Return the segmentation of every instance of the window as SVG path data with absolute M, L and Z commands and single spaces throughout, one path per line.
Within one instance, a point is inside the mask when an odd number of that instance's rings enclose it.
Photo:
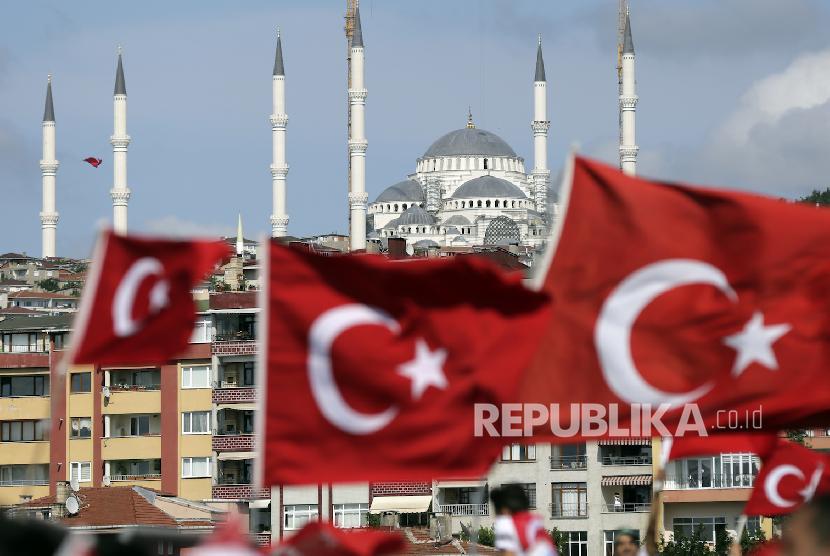
M 604 531 L 604 552 L 605 556 L 614 556 L 614 545 L 616 537 L 618 531 L 613 530 L 609 531 Z M 637 534 L 634 540 L 638 545 L 640 541 L 639 536 L 639 531 L 632 531 Z
M 185 434 L 206 434 L 210 433 L 210 412 L 206 411 L 200 412 L 188 412 L 182 413 L 182 432 Z
M 726 526 L 726 519 L 723 517 L 696 517 L 684 518 L 680 517 L 673 520 L 673 529 L 675 537 L 682 536 L 688 538 L 692 537 L 697 529 L 701 527 L 701 539 L 707 542 L 715 543 L 718 531 L 725 530 Z
M 182 367 L 182 388 L 210 388 L 210 366 L 193 366 L 191 367 Z
M 368 523 L 368 504 L 353 503 L 353 504 L 333 504 L 334 520 L 335 527 L 344 528 L 351 528 L 366 527 Z
M 757 456 L 747 453 L 734 453 L 704 458 L 695 458 L 679 460 L 670 464 L 667 470 L 667 484 L 669 488 L 680 489 L 731 488 L 752 487 L 760 467 L 760 461 Z
M 70 438 L 91 438 L 91 417 L 73 417 L 71 420 L 71 429 Z
M 310 521 L 315 521 L 318 517 L 318 508 L 316 504 L 314 505 L 288 505 L 284 506 L 284 529 L 289 530 L 300 529 Z
M 40 441 L 49 440 L 49 420 L 42 420 L 3 421 L 0 425 L 0 441 L 5 442 L 32 441 Z
M 67 344 L 67 333 L 57 333 L 53 335 L 54 349 L 61 350 L 65 348 Z
M 243 365 L 243 386 L 255 386 L 254 362 L 244 362 Z
M 745 526 L 745 529 L 748 535 L 752 535 L 757 536 L 761 533 L 761 527 L 760 516 L 752 516 L 747 519 Z M 737 528 L 737 522 L 736 525 Z
M 552 483 L 552 492 L 551 517 L 587 517 L 587 485 L 584 483 Z
M 0 377 L 0 397 L 31 396 L 47 396 L 49 393 L 49 375 L 23 375 L 21 376 L 6 376 Z
M 21 465 L 4 465 L 0 466 L 0 486 L 25 485 L 49 485 L 49 464 L 23 464 Z
M 2 351 L 9 353 L 40 353 L 47 352 L 46 343 L 46 335 L 35 333 L 10 333 L 2 335 Z
M 91 372 L 84 372 L 82 373 L 71 373 L 70 393 L 87 393 L 91 392 Z
M 210 464 L 210 457 L 184 457 L 182 460 L 182 478 L 211 477 Z
M 141 436 L 150 434 L 150 415 L 138 415 L 130 417 L 130 436 Z
M 534 445 L 513 444 L 503 448 L 502 461 L 534 461 L 536 458 L 536 446 Z
M 80 482 L 91 482 L 91 462 L 70 462 L 70 479 L 76 479 Z
M 587 467 L 586 443 L 577 443 L 579 444 L 557 445 L 551 445 L 551 469 L 583 469 Z
M 528 498 L 531 510 L 536 508 L 536 483 L 522 483 L 521 486 L 525 492 Z
M 587 556 L 587 531 L 562 531 L 563 541 L 563 549 L 562 556 Z
M 211 322 L 211 318 L 207 317 L 201 316 L 197 318 L 190 341 L 192 343 L 207 343 L 211 342 L 212 331 Z

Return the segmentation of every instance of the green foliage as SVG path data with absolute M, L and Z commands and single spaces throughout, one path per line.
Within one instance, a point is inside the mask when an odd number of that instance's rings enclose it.
M 713 553 L 702 538 L 702 533 L 703 529 L 700 525 L 694 532 L 690 538 L 683 535 L 674 535 L 673 539 L 669 541 L 660 540 L 658 546 L 658 553 L 664 556 L 712 556 Z
M 559 554 L 566 554 L 567 545 L 566 547 L 567 541 L 564 534 L 556 528 L 553 528 L 549 533 L 553 542 L 556 547 Z
M 45 291 L 50 292 L 55 292 L 60 290 L 60 284 L 56 279 L 52 278 L 48 278 L 39 282 L 38 286 Z
M 807 432 L 806 429 L 793 429 L 787 431 L 787 438 L 791 441 L 795 443 L 799 444 L 803 446 L 806 445 Z
M 367 517 L 367 523 L 368 527 L 376 528 L 380 527 L 380 518 L 381 520 L 380 514 L 373 514 L 369 513 Z
M 493 547 L 495 543 L 495 536 L 494 527 L 487 527 L 481 526 L 478 532 L 478 536 L 477 540 L 479 544 L 486 546 Z
M 818 204 L 823 206 L 830 205 L 830 188 L 827 188 L 822 191 L 814 190 L 808 195 L 798 199 L 799 202 L 811 204 Z
M 742 553 L 747 554 L 751 550 L 763 543 L 767 540 L 763 531 L 760 529 L 756 535 L 750 535 L 745 527 L 740 542 Z

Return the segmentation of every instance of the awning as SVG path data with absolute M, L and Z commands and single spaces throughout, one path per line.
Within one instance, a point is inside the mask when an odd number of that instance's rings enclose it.
M 428 511 L 432 500 L 432 496 L 386 496 L 382 497 L 373 497 L 369 513 L 373 514 L 385 512 L 410 513 L 420 513 Z
M 240 460 L 255 459 L 256 455 L 252 450 L 247 452 L 222 452 L 217 455 L 217 460 L 223 461 L 226 460 Z
M 601 486 L 643 486 L 652 484 L 653 475 L 621 475 L 619 476 L 603 476 L 601 480 Z
M 623 439 L 609 439 L 599 440 L 598 443 L 600 445 L 616 445 L 639 446 L 646 446 L 651 445 L 651 438 L 625 438 Z
M 486 479 L 473 479 L 471 480 L 439 480 L 435 483 L 437 488 L 479 488 L 487 485 Z
M 265 509 L 269 507 L 271 503 L 271 499 L 263 499 L 261 500 L 254 500 L 249 503 L 249 508 L 254 509 Z
M 217 404 L 217 410 L 229 409 L 233 410 L 244 411 L 249 410 L 253 411 L 257 409 L 257 404 L 253 403 L 227 403 L 225 404 Z

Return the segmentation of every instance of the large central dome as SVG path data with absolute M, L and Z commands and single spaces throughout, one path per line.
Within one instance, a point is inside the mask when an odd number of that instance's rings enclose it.
M 506 142 L 495 134 L 482 129 L 468 127 L 456 130 L 446 134 L 433 143 L 424 154 L 423 158 L 450 156 L 465 156 L 474 155 L 508 157 L 517 158 L 516 154 Z

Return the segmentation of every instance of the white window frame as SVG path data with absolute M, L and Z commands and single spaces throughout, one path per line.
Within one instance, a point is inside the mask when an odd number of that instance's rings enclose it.
M 317 504 L 297 504 L 293 505 L 285 505 L 283 509 L 283 515 L 282 517 L 285 530 L 294 530 L 301 529 L 306 523 L 318 520 L 318 508 Z
M 197 456 L 193 457 L 182 457 L 181 474 L 181 478 L 208 478 L 212 477 L 212 458 L 209 456 Z M 193 474 L 193 464 L 194 460 L 204 460 L 206 464 L 206 470 L 205 474 Z M 185 470 L 185 463 L 189 466 L 190 471 L 186 475 Z
M 211 434 L 211 411 L 194 411 L 190 412 L 182 412 L 182 434 L 190 435 Z M 207 415 L 206 427 L 206 431 L 193 431 L 193 414 L 202 414 L 203 413 Z
M 564 537 L 565 549 L 564 554 L 571 556 L 587 556 L 588 536 L 587 531 L 561 531 Z
M 79 462 L 70 462 L 70 480 L 77 477 L 78 482 L 82 483 L 91 482 L 92 479 L 91 474 L 91 462 L 88 461 L 84 462 Z M 86 479 L 84 479 L 84 469 L 86 469 Z
M 182 366 L 181 370 L 182 380 L 182 389 L 202 389 L 211 388 L 211 365 L 189 365 L 187 366 Z M 193 378 L 193 369 L 198 369 L 206 372 L 205 375 L 205 383 L 201 385 L 194 385 Z
M 333 504 L 333 522 L 335 527 L 342 528 L 359 528 L 368 526 L 368 517 L 369 503 L 347 503 L 345 504 Z M 350 517 L 353 521 L 356 515 L 357 519 L 357 525 L 346 524 Z
M 190 339 L 190 343 L 210 343 L 212 340 L 212 320 L 210 316 L 198 316 L 194 326 L 193 332 Z

